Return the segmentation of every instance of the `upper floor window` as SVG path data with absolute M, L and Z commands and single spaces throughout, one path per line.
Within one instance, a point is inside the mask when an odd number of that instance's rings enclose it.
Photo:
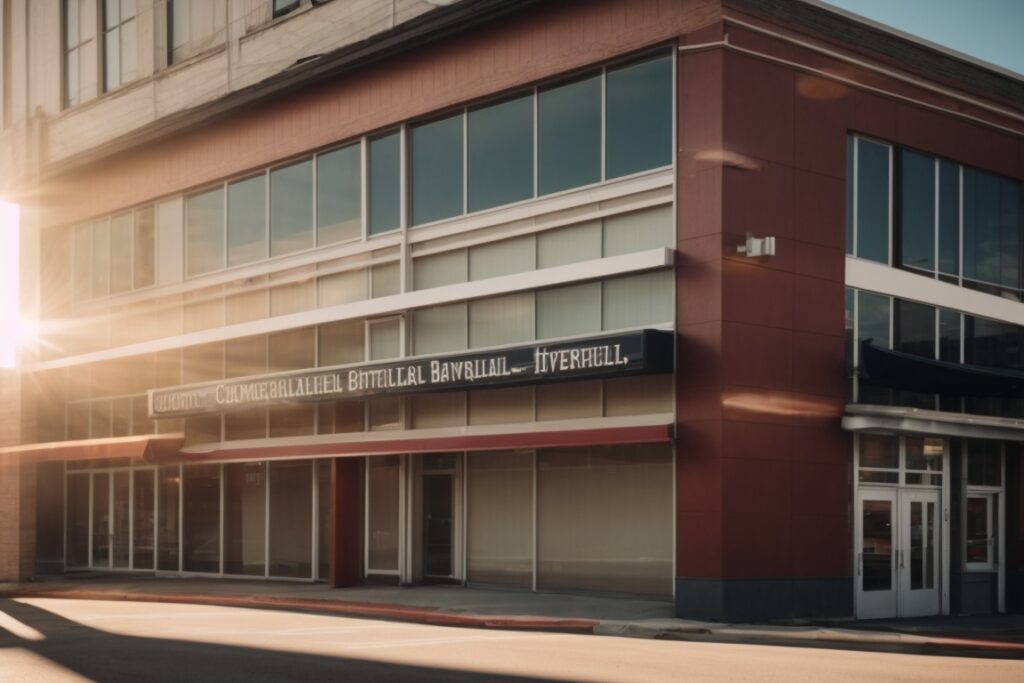
M 1021 182 L 904 148 L 898 148 L 857 136 L 848 137 L 847 194 L 847 254 L 888 264 L 954 284 L 1020 300 L 1024 299 L 1024 193 Z
M 150 286 L 155 283 L 155 212 L 153 206 L 144 206 L 92 222 L 75 226 L 73 237 L 73 269 L 74 297 L 76 301 L 85 301 Z
M 104 0 L 103 7 L 104 80 L 104 91 L 109 91 L 136 78 L 136 0 Z
M 272 0 L 272 13 L 275 18 L 288 13 L 298 8 L 300 4 L 300 0 Z
M 222 42 L 225 38 L 226 0 L 168 0 L 168 64 L 178 63 Z
M 94 68 L 89 67 L 95 64 L 96 54 L 96 46 L 95 42 L 96 28 L 95 20 L 90 20 L 89 8 L 94 6 L 89 0 L 64 0 L 62 9 L 63 15 L 63 66 L 64 78 L 63 103 L 65 107 L 72 107 L 83 100 L 83 94 L 94 90 L 96 79 Z

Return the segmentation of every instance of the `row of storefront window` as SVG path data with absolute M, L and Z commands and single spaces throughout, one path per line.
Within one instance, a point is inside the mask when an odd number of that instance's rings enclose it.
M 492 104 L 468 108 L 443 118 L 414 124 L 224 184 L 185 197 L 185 275 L 189 277 L 327 245 L 436 221 L 670 165 L 672 161 L 672 58 L 666 55 L 599 69 L 564 83 L 541 87 Z M 152 285 L 156 250 L 153 232 L 154 207 L 150 205 L 75 227 L 75 295 L 80 300 L 94 299 Z
M 439 574 L 465 578 L 470 583 L 559 590 L 587 590 L 671 596 L 673 465 L 671 446 L 663 444 L 375 457 L 365 459 L 362 519 L 345 519 L 363 538 L 365 574 L 398 575 L 405 542 L 414 554 L 412 580 Z M 40 549 L 41 559 L 62 560 L 67 568 L 134 569 L 307 579 L 327 579 L 330 528 L 330 460 L 324 459 L 150 467 L 104 467 L 48 468 L 44 477 L 66 476 L 66 511 L 63 549 L 49 537 Z M 41 508 L 40 528 L 61 528 L 61 504 Z M 429 536 L 425 524 L 430 509 L 448 516 L 443 534 Z M 438 494 L 448 498 L 441 507 L 425 507 Z M 429 487 L 428 478 L 448 477 L 443 487 Z M 408 529 L 399 511 L 413 506 Z
M 846 317 L 847 363 L 852 375 L 859 362 L 859 345 L 867 339 L 874 345 L 932 359 L 999 369 L 1024 370 L 1024 327 L 861 290 L 846 288 Z M 1024 416 L 1024 401 L 1017 399 L 985 397 L 938 396 L 876 387 L 861 380 L 857 385 L 856 402 L 900 405 L 960 412 L 1018 417 Z
M 1024 189 L 1019 181 L 902 147 L 850 134 L 847 144 L 846 254 L 891 265 L 954 284 L 1021 300 L 1024 296 Z

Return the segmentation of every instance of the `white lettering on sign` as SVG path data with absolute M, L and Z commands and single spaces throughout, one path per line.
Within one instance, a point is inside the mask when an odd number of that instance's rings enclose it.
M 621 354 L 621 344 L 613 344 L 579 348 L 562 349 L 551 351 L 541 347 L 536 350 L 535 373 L 540 374 L 553 373 L 602 368 L 608 368 L 628 365 L 629 360 Z
M 362 396 L 383 393 L 409 393 L 477 385 L 498 386 L 535 381 L 550 381 L 577 376 L 606 376 L 624 372 L 632 373 L 649 371 L 650 357 L 665 366 L 664 353 L 648 357 L 641 332 L 610 338 L 591 339 L 573 344 L 522 347 L 475 355 L 429 359 L 412 359 L 391 363 L 294 373 L 287 376 L 270 376 L 242 378 L 204 385 L 150 390 L 150 414 L 155 418 L 206 412 L 274 402 L 332 400 L 349 396 Z

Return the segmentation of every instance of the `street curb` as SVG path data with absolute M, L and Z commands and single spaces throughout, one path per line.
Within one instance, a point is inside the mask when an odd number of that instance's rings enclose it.
M 0 598 L 48 598 L 111 601 L 126 601 L 230 607 L 283 609 L 392 620 L 413 623 L 480 629 L 494 628 L 510 630 L 599 635 L 651 639 L 716 639 L 733 641 L 842 643 L 846 644 L 948 647 L 1024 653 L 1024 643 L 878 631 L 813 627 L 739 625 L 664 619 L 646 621 L 633 621 L 506 615 L 488 615 L 445 612 L 437 608 L 324 599 L 288 598 L 265 595 L 222 595 L 179 593 L 151 593 L 78 589 L 19 588 L 15 589 L 0 589 Z
M 936 646 L 1020 652 L 1024 655 L 1024 643 L 890 632 L 812 627 L 758 626 L 719 624 L 700 622 L 674 624 L 621 621 L 603 621 L 594 630 L 594 634 L 641 638 L 671 638 L 684 639 L 704 636 L 730 640 L 755 641 L 824 642 L 871 645 Z
M 298 598 L 284 598 L 265 595 L 238 596 L 180 593 L 137 593 L 133 592 L 69 589 L 27 589 L 0 591 L 1 598 L 53 598 L 83 600 L 126 601 L 199 605 L 229 607 L 253 607 L 285 609 L 387 619 L 416 623 L 471 628 L 494 628 L 566 633 L 592 634 L 600 622 L 594 619 L 501 615 L 460 614 L 441 611 L 437 608 L 333 600 Z

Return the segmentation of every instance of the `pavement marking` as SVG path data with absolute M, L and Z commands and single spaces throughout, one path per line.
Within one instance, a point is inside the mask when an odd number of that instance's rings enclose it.
M 42 633 L 34 628 L 16 619 L 0 609 L 0 627 L 15 636 L 24 640 L 37 641 L 46 640 L 46 636 Z

